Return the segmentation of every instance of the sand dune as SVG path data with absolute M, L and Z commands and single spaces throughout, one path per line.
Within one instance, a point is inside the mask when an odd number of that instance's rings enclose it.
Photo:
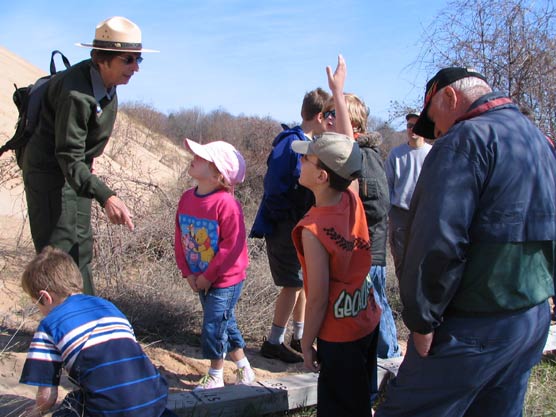
M 164 187 L 174 183 L 189 157 L 184 149 L 172 143 L 168 138 L 152 132 L 146 127 L 138 124 L 120 111 L 112 137 L 103 156 L 95 161 L 95 170 L 100 175 L 119 180 L 130 178 L 137 178 Z M 13 135 L 18 114 L 12 99 L 15 84 L 22 86 L 32 83 L 45 73 L 10 51 L 0 46 L 0 142 L 4 142 Z M 13 160 L 13 154 L 8 152 L 0 158 L 0 172 L 2 176 L 0 182 L 0 243 L 5 244 L 13 239 L 15 235 L 25 224 L 26 207 L 20 173 Z

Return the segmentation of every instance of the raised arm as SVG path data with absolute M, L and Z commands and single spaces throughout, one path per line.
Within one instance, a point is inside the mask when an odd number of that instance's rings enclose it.
M 333 74 L 330 66 L 326 67 L 329 87 L 333 94 L 334 106 L 336 113 L 336 117 L 335 121 L 336 125 L 336 132 L 347 135 L 353 139 L 353 128 L 352 128 L 344 95 L 344 87 L 347 70 L 345 61 L 341 54 L 338 57 L 338 64 Z

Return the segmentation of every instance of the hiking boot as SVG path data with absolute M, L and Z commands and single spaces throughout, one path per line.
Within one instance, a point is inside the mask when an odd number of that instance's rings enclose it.
M 288 347 L 284 343 L 278 344 L 273 344 L 264 339 L 260 352 L 262 356 L 268 358 L 274 359 L 278 359 L 284 362 L 289 363 L 299 363 L 304 361 L 303 356 Z
M 292 337 L 290 343 L 290 347 L 295 351 L 301 354 L 304 352 L 302 352 L 301 343 L 301 339 L 294 339 L 292 335 Z
M 224 384 L 223 379 L 217 378 L 208 374 L 207 374 L 201 378 L 198 383 L 199 385 L 193 389 L 193 391 L 197 391 L 224 387 Z
M 251 367 L 244 367 L 236 369 L 235 374 L 236 372 L 236 380 L 235 384 L 238 385 L 250 385 L 254 382 L 255 382 L 256 377 L 254 372 Z

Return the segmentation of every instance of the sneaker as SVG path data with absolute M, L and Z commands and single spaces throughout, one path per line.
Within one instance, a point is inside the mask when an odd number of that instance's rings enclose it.
M 193 391 L 198 391 L 202 390 L 218 388 L 224 387 L 224 384 L 223 379 L 217 378 L 208 374 L 207 374 L 201 378 L 198 383 L 199 385 L 193 389 L 195 390 Z
M 303 356 L 297 352 L 291 349 L 282 343 L 278 345 L 279 344 L 273 344 L 264 339 L 264 341 L 260 351 L 263 357 L 274 359 L 278 359 L 284 362 L 289 363 L 299 363 L 304 361 Z
M 290 347 L 295 351 L 301 354 L 302 354 L 301 341 L 300 339 L 294 339 L 292 335 L 292 337 L 290 343 Z
M 251 367 L 244 367 L 236 369 L 235 374 L 236 372 L 236 380 L 235 384 L 238 385 L 250 385 L 255 382 L 256 377 L 254 372 Z

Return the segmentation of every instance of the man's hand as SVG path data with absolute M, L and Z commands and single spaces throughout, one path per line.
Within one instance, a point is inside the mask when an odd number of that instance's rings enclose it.
M 132 217 L 127 207 L 123 201 L 113 194 L 106 202 L 104 208 L 105 212 L 111 223 L 121 225 L 126 225 L 130 231 L 134 231 L 134 225 L 132 221 Z
M 422 357 L 427 357 L 430 351 L 433 340 L 434 335 L 434 331 L 425 335 L 414 332 L 412 332 L 412 336 L 413 342 L 418 354 Z

